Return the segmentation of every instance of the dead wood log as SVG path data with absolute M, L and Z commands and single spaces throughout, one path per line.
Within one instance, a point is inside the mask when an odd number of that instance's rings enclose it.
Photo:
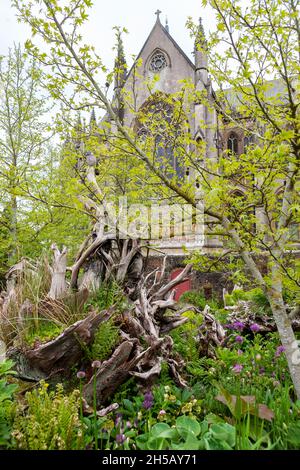
M 92 343 L 94 335 L 100 324 L 108 320 L 113 313 L 113 308 L 100 313 L 96 311 L 91 312 L 86 318 L 77 322 L 62 332 L 58 337 L 51 341 L 41 345 L 34 349 L 24 350 L 9 349 L 6 356 L 17 361 L 17 372 L 22 376 L 47 377 L 57 372 L 61 373 L 65 376 L 69 376 L 71 367 L 78 363 L 83 357 L 85 347 Z
M 95 376 L 91 378 L 90 382 L 84 387 L 83 392 L 84 397 L 89 404 L 93 403 L 94 397 L 94 392 L 96 392 L 96 396 L 97 406 L 103 404 L 129 376 L 129 372 L 132 368 L 133 362 L 131 358 L 134 348 L 134 344 L 129 341 L 124 341 L 115 351 L 109 360 L 105 361 L 98 370 L 95 371 Z

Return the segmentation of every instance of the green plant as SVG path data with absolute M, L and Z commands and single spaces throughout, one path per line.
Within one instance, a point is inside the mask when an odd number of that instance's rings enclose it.
M 167 449 L 178 450 L 213 450 L 217 449 L 222 450 L 230 450 L 234 448 L 235 442 L 235 428 L 230 424 L 223 422 L 215 423 L 210 425 L 205 419 L 201 424 L 194 418 L 187 416 L 180 416 L 175 420 L 175 425 L 171 427 L 166 423 L 158 423 L 153 426 L 149 432 L 139 436 L 136 438 L 137 448 L 144 450 L 163 450 Z
M 100 288 L 92 293 L 91 297 L 86 305 L 86 309 L 90 306 L 97 307 L 101 311 L 113 306 L 117 309 L 123 310 L 127 306 L 126 299 L 123 293 L 121 288 L 116 281 L 112 281 L 105 283 L 101 284 Z
M 14 430 L 13 434 L 18 448 L 28 450 L 71 450 L 83 448 L 83 436 L 84 428 L 79 417 L 80 399 L 78 390 L 74 390 L 69 396 L 65 395 L 62 385 L 58 384 L 55 391 L 48 392 L 48 384 L 42 381 L 38 389 L 31 392 L 27 392 L 25 406 L 19 405 L 14 425 Z
M 230 306 L 235 305 L 238 301 L 243 300 L 248 300 L 248 293 L 241 289 L 234 289 L 231 294 L 226 294 L 225 297 L 226 305 Z
M 198 356 L 198 342 L 197 338 L 198 334 L 198 329 L 201 324 L 203 320 L 202 315 L 191 310 L 184 313 L 183 316 L 188 318 L 188 321 L 181 326 L 173 330 L 170 335 L 171 335 L 174 341 L 174 350 L 177 352 L 188 362 L 194 361 Z
M 111 319 L 101 324 L 95 335 L 93 343 L 89 351 L 88 355 L 91 360 L 98 360 L 102 361 L 108 358 L 112 352 L 116 347 L 120 339 L 119 329 L 114 325 L 113 319 Z
M 255 288 L 247 292 L 247 296 L 249 300 L 253 302 L 257 308 L 263 312 L 264 313 L 271 313 L 271 310 L 269 301 L 267 297 L 261 288 Z
M 202 291 L 186 291 L 180 298 L 180 302 L 183 303 L 189 303 L 197 307 L 202 310 L 204 309 L 206 305 L 208 305 L 214 310 L 218 309 L 221 306 L 219 302 L 216 298 L 208 299 L 206 299 Z
M 13 405 L 13 401 L 15 393 L 18 388 L 18 385 L 8 382 L 8 376 L 16 374 L 12 369 L 14 365 L 13 361 L 9 360 L 0 363 L 0 446 L 9 447 L 11 444 L 11 431 L 12 423 Z

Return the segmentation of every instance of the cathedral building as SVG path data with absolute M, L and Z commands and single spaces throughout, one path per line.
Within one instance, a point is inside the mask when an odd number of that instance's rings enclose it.
M 151 111 L 153 103 L 153 97 L 168 96 L 178 93 L 182 88 L 183 81 L 187 81 L 193 84 L 197 93 L 205 93 L 206 103 L 199 100 L 192 103 L 186 110 L 186 119 L 193 142 L 199 143 L 204 142 L 205 154 L 202 154 L 203 161 L 218 161 L 219 155 L 225 151 L 237 155 L 244 153 L 247 147 L 253 143 L 253 136 L 245 133 L 245 128 L 251 124 L 244 120 L 242 127 L 226 125 L 226 121 L 216 105 L 216 98 L 208 71 L 208 61 L 206 51 L 206 43 L 204 29 L 200 18 L 192 61 L 177 43 L 170 33 L 168 24 L 163 25 L 160 20 L 160 13 L 159 9 L 156 13 L 157 18 L 151 31 L 131 68 L 128 72 L 122 44 L 120 42 L 116 64 L 114 87 L 114 105 L 119 118 L 124 125 L 138 132 L 142 132 L 142 128 L 138 126 L 137 117 L 138 113 L 146 109 Z M 151 253 L 150 261 L 150 267 L 154 267 L 160 264 L 163 255 L 167 253 L 170 276 L 174 276 L 183 265 L 186 254 L 185 247 L 190 251 L 199 249 L 198 241 L 194 234 L 187 234 L 183 236 L 173 236 L 168 239 L 158 240 L 151 239 L 149 244 L 157 249 Z M 226 279 L 223 273 L 197 273 L 196 278 L 185 285 L 184 290 L 206 285 L 209 290 L 213 286 L 224 287 Z M 223 248 L 222 241 L 206 229 L 204 246 L 203 250 L 207 253 L 213 253 Z M 276 95 L 284 92 L 280 80 L 273 80 L 268 93 Z M 134 95 L 134 103 L 130 106 L 126 105 L 126 101 L 121 97 L 127 94 Z M 174 169 L 178 176 L 183 172 L 187 175 L 188 169 L 178 167 L 174 161 Z M 233 104 L 236 97 L 229 89 L 226 96 Z M 258 207 L 255 214 L 259 219 L 264 217 L 262 210 Z M 236 197 L 243 197 L 242 189 L 236 187 Z M 152 81 L 153 85 L 150 90 L 148 83 Z

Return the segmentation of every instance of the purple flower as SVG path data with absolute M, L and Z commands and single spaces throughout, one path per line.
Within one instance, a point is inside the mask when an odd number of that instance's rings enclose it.
M 162 409 L 162 410 L 159 411 L 159 415 L 162 416 L 166 415 L 166 411 Z
M 239 321 L 235 321 L 233 324 L 233 329 L 240 331 L 241 331 L 245 328 L 245 324 L 244 323 Z
M 126 427 L 127 429 L 131 429 L 132 427 L 132 425 L 130 421 L 127 421 L 126 423 Z
M 285 347 L 281 345 L 279 347 L 278 346 L 275 354 L 275 357 L 279 357 L 285 350 Z
M 151 391 L 150 390 L 146 392 L 144 396 L 144 401 L 142 405 L 145 410 L 150 409 L 153 405 L 153 395 Z
M 253 323 L 250 327 L 250 330 L 254 333 L 258 332 L 259 330 L 260 332 L 260 327 L 257 323 Z
M 121 424 L 122 418 L 122 414 L 118 413 L 117 412 L 115 422 L 115 426 L 117 427 Z
M 116 440 L 117 444 L 123 444 L 126 439 L 126 438 L 125 434 L 117 434 L 116 436 Z
M 91 367 L 95 369 L 99 369 L 101 366 L 101 362 L 97 360 L 96 360 L 92 362 Z
M 232 367 L 232 371 L 235 373 L 240 374 L 243 369 L 243 365 L 239 364 L 236 364 L 236 365 Z
M 238 343 L 243 343 L 244 339 L 242 336 L 238 335 L 235 337 L 235 341 Z
M 237 353 L 239 356 L 243 354 L 243 351 L 239 349 L 237 352 Z
M 259 373 L 262 374 L 266 373 L 265 372 L 265 368 L 263 367 L 262 367 L 259 369 Z
M 84 371 L 78 371 L 77 374 L 77 378 L 79 379 L 83 379 L 87 376 L 86 375 Z

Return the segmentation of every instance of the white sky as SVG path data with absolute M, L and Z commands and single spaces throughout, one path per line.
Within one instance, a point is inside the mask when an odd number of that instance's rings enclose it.
M 162 11 L 161 20 L 164 25 L 166 17 L 168 17 L 170 33 L 190 58 L 193 47 L 193 42 L 185 26 L 186 20 L 190 16 L 196 21 L 202 15 L 205 31 L 213 29 L 214 23 L 212 14 L 202 8 L 200 0 L 94 0 L 94 5 L 90 12 L 90 17 L 84 31 L 84 41 L 95 45 L 98 52 L 107 66 L 112 66 L 114 53 L 112 49 L 114 42 L 113 26 L 125 26 L 130 33 L 124 37 L 125 52 L 129 63 L 131 55 L 137 55 L 144 43 L 157 18 L 154 13 L 158 8 Z M 30 37 L 30 30 L 26 25 L 18 23 L 15 17 L 15 12 L 10 5 L 10 0 L 0 0 L 0 54 L 5 55 L 14 42 L 24 43 L 26 39 Z

